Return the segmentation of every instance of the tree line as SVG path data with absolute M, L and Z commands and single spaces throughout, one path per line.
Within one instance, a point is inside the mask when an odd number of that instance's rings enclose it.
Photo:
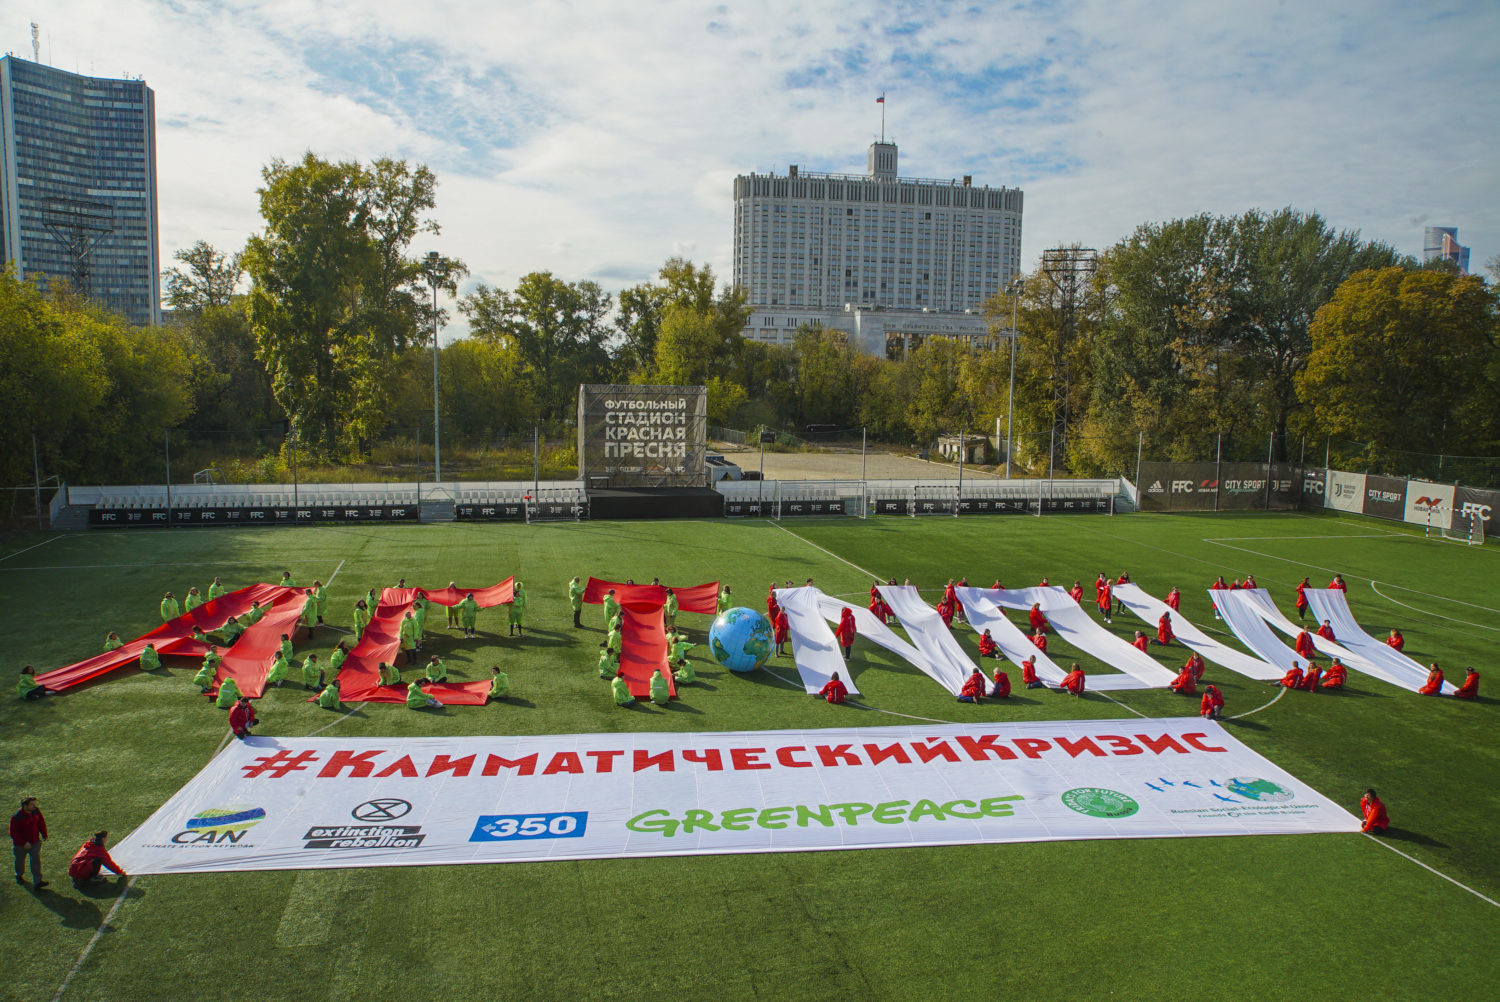
M 1281 458 L 1297 438 L 1359 440 L 1374 462 L 1394 450 L 1489 454 L 1500 451 L 1500 313 L 1492 286 L 1445 266 L 1421 267 L 1388 246 L 1333 227 L 1316 214 L 1286 210 L 1150 222 L 1097 255 L 1097 268 L 1068 294 L 1040 270 L 986 306 L 993 337 L 981 346 L 931 336 L 895 358 L 864 355 L 833 331 L 803 327 L 788 346 L 743 339 L 750 312 L 742 291 L 719 281 L 709 267 L 672 257 L 651 281 L 611 293 L 594 282 L 533 271 L 507 289 L 480 284 L 456 300 L 469 332 L 438 350 L 443 435 L 482 440 L 541 426 L 561 432 L 570 421 L 580 382 L 707 384 L 711 424 L 795 431 L 814 424 L 866 430 L 875 441 L 924 445 L 944 434 L 994 434 L 1010 413 L 1011 319 L 1015 315 L 1015 459 L 1024 469 L 1112 475 L 1132 469 L 1139 445 L 1150 458 L 1200 459 L 1209 438 L 1231 458 L 1262 458 L 1268 440 Z M 162 432 L 175 427 L 265 440 L 272 450 L 294 437 L 306 456 L 354 462 L 393 429 L 431 422 L 432 329 L 448 319 L 433 291 L 455 295 L 469 269 L 458 259 L 412 253 L 418 238 L 435 234 L 436 176 L 400 160 L 330 161 L 309 155 L 267 165 L 258 195 L 264 227 L 237 253 L 200 242 L 178 254 L 164 281 L 172 319 L 162 331 L 136 328 L 54 283 L 47 296 L 9 274 L 0 279 L 0 375 L 5 475 L 16 485 L 30 480 L 32 433 L 45 471 L 75 482 L 154 480 Z

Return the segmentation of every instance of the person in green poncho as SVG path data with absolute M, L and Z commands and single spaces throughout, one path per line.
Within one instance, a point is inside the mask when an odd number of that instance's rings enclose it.
M 674 680 L 678 685 L 696 683 L 696 674 L 691 662 L 683 656 L 674 661 L 675 667 L 673 673 Z
M 241 691 L 233 677 L 226 677 L 220 685 L 215 701 L 216 708 L 230 709 L 241 696 Z
M 162 666 L 159 655 L 153 643 L 148 643 L 140 654 L 139 663 L 141 670 L 146 671 L 160 670 Z
M 380 685 L 399 685 L 401 682 L 401 673 L 399 669 L 387 662 L 381 662 L 378 669 L 380 681 Z
M 211 648 L 204 658 L 200 668 L 191 681 L 200 688 L 200 694 L 208 694 L 214 686 L 219 665 L 221 660 L 217 655 L 216 649 Z
M 634 704 L 635 700 L 623 675 L 623 671 L 618 671 L 611 683 L 612 695 L 616 704 L 620 706 L 628 706 Z
M 46 689 L 35 680 L 35 668 L 28 663 L 21 670 L 18 678 L 17 689 L 18 698 L 25 700 L 33 700 L 43 698 L 47 693 Z
M 425 667 L 425 677 L 430 682 L 447 682 L 447 674 L 445 665 L 437 655 L 433 655 L 428 663 Z
M 598 664 L 599 677 L 606 680 L 611 679 L 619 672 L 619 658 L 616 653 L 608 649 L 603 649 L 600 653 Z
M 289 660 L 293 659 L 294 651 L 293 644 L 289 635 L 284 633 L 281 636 L 279 651 L 281 655 Z
M 368 611 L 371 615 L 377 608 L 382 592 L 378 586 L 372 586 L 363 597 Z
M 419 649 L 418 630 L 417 624 L 412 612 L 409 610 L 401 621 L 399 629 L 399 635 L 400 649 L 406 653 L 414 652 Z M 412 660 L 409 655 L 408 661 Z
M 606 630 L 620 612 L 620 604 L 616 598 L 614 589 L 609 589 L 602 602 Z
M 183 612 L 191 612 L 195 609 L 204 604 L 204 598 L 197 587 L 190 587 L 190 588 L 184 599 L 183 608 Z
M 428 707 L 441 708 L 442 704 L 436 699 L 426 694 L 414 680 L 408 686 L 406 698 L 406 704 L 408 708 L 417 709 Z
M 491 667 L 492 678 L 489 697 L 492 701 L 508 697 L 510 688 L 508 675 L 498 667 Z
M 425 623 L 428 611 L 429 602 L 423 593 L 418 592 L 413 603 L 412 611 L 416 624 L 416 649 L 420 650 L 425 634 Z
M 517 581 L 514 586 L 512 601 L 509 606 L 509 619 L 510 635 L 523 635 L 522 625 L 526 604 L 526 593 L 521 582 Z
M 660 669 L 655 669 L 650 682 L 650 698 L 653 704 L 660 706 L 666 706 L 669 701 L 669 690 L 667 682 Z
M 363 598 L 356 602 L 353 612 L 353 630 L 356 641 L 361 637 L 371 618 L 369 607 Z
M 288 678 L 290 673 L 290 661 L 278 652 L 277 656 L 267 676 L 267 685 L 280 688 L 282 682 Z
M 107 634 L 107 636 L 102 649 L 107 652 L 117 649 L 123 646 L 123 642 L 118 636 L 116 632 L 112 631 Z
M 606 639 L 602 645 L 608 651 L 617 656 L 622 652 L 622 633 L 619 625 L 612 625 Z
M 347 642 L 341 640 L 329 655 L 328 668 L 330 672 L 337 673 L 341 668 L 349 653 Z
M 670 660 L 674 662 L 684 657 L 687 651 L 697 646 L 687 639 L 685 635 L 679 632 L 669 637 L 670 655 Z
M 328 709 L 341 709 L 339 694 L 340 684 L 338 679 L 333 679 L 321 692 L 318 697 L 318 703 L 321 708 Z
M 447 628 L 451 629 L 459 627 L 459 606 L 455 604 L 446 607 Z M 447 587 L 449 591 L 456 591 L 457 587 L 456 582 L 450 581 Z
M 679 603 L 674 591 L 668 588 L 664 608 L 664 621 L 667 628 L 671 629 L 675 629 L 675 617 L 679 610 Z
M 172 592 L 168 591 L 165 594 L 160 606 L 160 612 L 164 622 L 176 619 L 181 614 L 178 601 L 174 596 Z
M 294 579 L 289 570 L 283 571 L 279 584 L 280 587 L 293 588 L 299 587 L 297 583 Z
M 311 634 L 317 621 L 317 608 L 313 590 L 304 588 L 304 604 L 302 612 L 298 620 L 299 625 L 306 627 Z
M 311 690 L 315 690 L 323 688 L 324 675 L 316 654 L 311 653 L 302 661 L 301 672 L 305 688 Z
M 575 629 L 582 628 L 581 618 L 582 600 L 586 590 L 579 577 L 575 575 L 569 583 L 567 590 L 573 614 L 573 622 Z
M 469 593 L 455 608 L 460 615 L 465 638 L 475 638 L 477 634 L 476 630 L 479 605 L 473 594 Z
M 215 576 L 209 587 L 207 594 L 208 601 L 212 601 L 228 593 L 226 589 L 219 576 Z
M 249 622 L 245 624 L 247 628 L 259 622 L 265 615 L 267 611 L 267 607 L 263 607 L 258 600 L 252 600 L 251 606 L 246 615 L 249 618 Z
M 717 600 L 717 610 L 721 613 L 732 607 L 732 599 L 731 590 L 726 584 L 720 588 Z
M 315 605 L 315 625 L 323 625 L 327 602 L 327 594 L 325 586 L 319 581 L 315 580 L 312 592 Z

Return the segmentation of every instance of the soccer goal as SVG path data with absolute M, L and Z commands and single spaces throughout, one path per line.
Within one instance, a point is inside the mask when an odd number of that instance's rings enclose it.
M 1429 527 L 1426 534 L 1432 536 L 1432 522 L 1436 521 L 1441 539 L 1473 546 L 1482 546 L 1484 541 L 1484 520 L 1473 513 L 1451 512 L 1451 519 L 1447 517 L 1451 511 L 1447 509 L 1436 509 L 1441 514 L 1435 520 L 1433 511 L 1429 511 Z

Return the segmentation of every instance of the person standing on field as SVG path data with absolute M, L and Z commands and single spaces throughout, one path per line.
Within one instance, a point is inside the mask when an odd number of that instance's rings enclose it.
M 49 883 L 42 878 L 40 859 L 41 842 L 46 840 L 48 836 L 46 821 L 39 808 L 36 798 L 27 796 L 22 799 L 19 811 L 10 818 L 10 833 L 13 843 L 16 883 L 25 884 L 23 866 L 28 859 L 33 883 L 33 889 L 39 890 Z

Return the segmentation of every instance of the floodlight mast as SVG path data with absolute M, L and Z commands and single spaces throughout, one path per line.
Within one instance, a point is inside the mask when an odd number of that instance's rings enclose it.
M 438 294 L 440 254 L 431 250 L 426 256 L 426 276 L 432 288 L 433 300 L 432 334 L 433 340 L 433 399 L 434 421 L 435 476 L 435 482 L 441 483 L 441 457 L 440 444 L 438 338 Z

